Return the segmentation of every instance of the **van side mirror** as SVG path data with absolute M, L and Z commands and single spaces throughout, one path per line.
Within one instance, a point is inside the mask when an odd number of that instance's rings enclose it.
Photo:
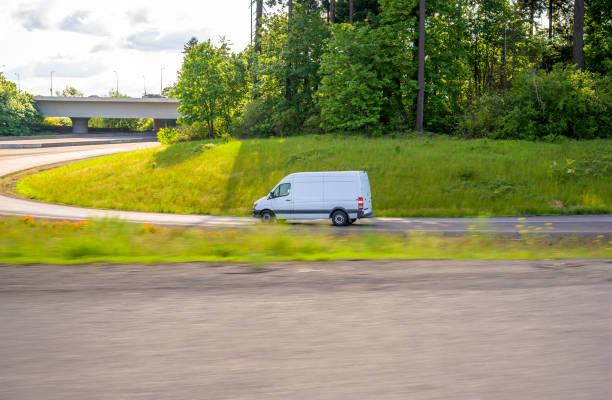
M 274 192 L 270 192 L 270 193 L 267 198 L 267 199 L 271 199 L 274 198 L 273 193 Z

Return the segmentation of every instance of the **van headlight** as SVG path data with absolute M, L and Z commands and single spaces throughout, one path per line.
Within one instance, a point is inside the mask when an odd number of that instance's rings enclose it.
M 258 204 L 255 202 L 253 206 L 254 209 L 256 209 Z

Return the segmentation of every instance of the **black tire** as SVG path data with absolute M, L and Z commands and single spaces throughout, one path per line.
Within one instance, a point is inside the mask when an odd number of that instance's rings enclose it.
M 357 219 L 356 218 L 352 218 L 349 220 L 349 224 L 354 224 L 352 223 L 356 222 Z
M 272 212 L 268 210 L 264 210 L 261 214 L 261 221 L 264 223 L 271 223 L 275 221 L 275 217 L 273 213 Z
M 347 215 L 344 211 L 338 210 L 333 213 L 331 219 L 332 219 L 332 223 L 336 226 L 344 226 L 348 225 L 348 223 L 349 219 Z

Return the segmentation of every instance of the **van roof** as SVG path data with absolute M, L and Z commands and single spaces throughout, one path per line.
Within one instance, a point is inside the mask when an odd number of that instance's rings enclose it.
M 292 177 L 297 177 L 307 175 L 311 175 L 309 176 L 316 175 L 330 176 L 334 175 L 336 176 L 339 175 L 353 175 L 363 173 L 365 173 L 365 171 L 320 171 L 318 172 L 301 172 L 293 173 L 287 176 L 287 178 Z

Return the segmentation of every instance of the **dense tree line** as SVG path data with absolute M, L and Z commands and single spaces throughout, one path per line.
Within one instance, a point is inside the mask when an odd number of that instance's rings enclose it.
M 289 135 L 314 132 L 384 134 L 420 130 L 481 137 L 552 138 L 561 135 L 577 138 L 611 137 L 612 127 L 609 112 L 612 105 L 612 2 L 606 0 L 520 0 L 254 0 L 256 20 L 252 46 L 239 53 L 233 54 L 224 40 L 220 43 L 191 41 L 186 44 L 184 62 L 174 94 L 181 99 L 181 112 L 186 123 L 205 123 L 209 136 L 230 133 L 242 136 Z M 539 24 L 545 14 L 547 25 Z

